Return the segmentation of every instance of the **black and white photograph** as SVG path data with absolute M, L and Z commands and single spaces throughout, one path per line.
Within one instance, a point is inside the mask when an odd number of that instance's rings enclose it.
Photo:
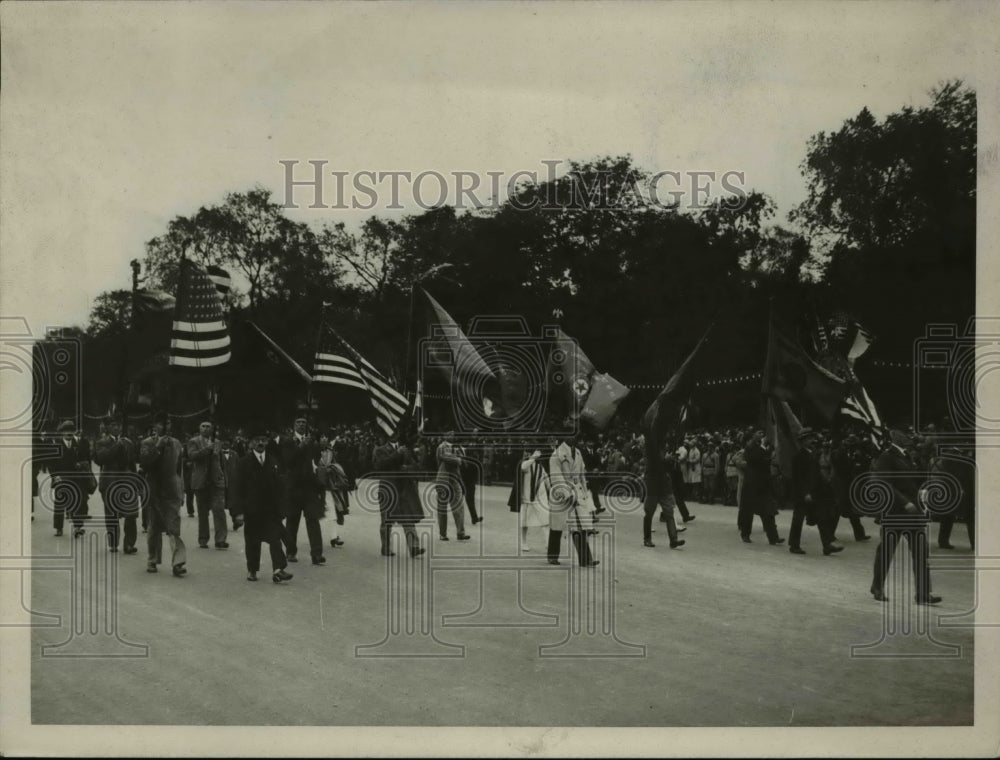
M 989 2 L 270 2 L 123 2 L 9 2 L 0 6 L 0 591 L 0 751 L 6 756 L 542 757 L 995 756 L 1000 745 L 1000 542 L 994 503 L 1000 433 L 1000 271 L 994 261 L 1000 214 L 1000 8 Z

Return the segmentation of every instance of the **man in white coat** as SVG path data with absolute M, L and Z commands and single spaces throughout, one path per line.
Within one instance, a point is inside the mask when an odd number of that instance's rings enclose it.
M 550 493 L 549 497 L 550 517 L 550 527 L 548 547 L 548 560 L 550 564 L 560 564 L 558 559 L 562 533 L 568 524 L 580 566 L 593 567 L 600 563 L 592 558 L 588 543 L 588 526 L 584 518 L 589 516 L 590 497 L 585 475 L 585 466 L 581 452 L 575 446 L 575 435 L 566 435 L 554 450 L 549 461 Z

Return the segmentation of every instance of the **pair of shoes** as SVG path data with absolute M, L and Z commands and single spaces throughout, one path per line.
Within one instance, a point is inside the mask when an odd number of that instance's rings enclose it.
M 63 535 L 63 531 L 60 529 L 55 532 L 55 537 L 62 537 Z
M 789 549 L 790 553 L 803 555 L 807 553 L 804 550 L 797 546 L 790 546 Z
M 395 552 L 388 550 L 384 549 L 380 552 L 382 556 L 395 556 Z
M 591 562 L 583 566 L 590 568 L 598 566 L 601 562 L 598 560 L 592 560 Z
M 109 546 L 108 548 L 109 552 L 113 553 L 117 553 L 118 551 L 118 547 L 116 546 Z
M 588 535 L 597 535 L 599 531 L 594 529 L 589 529 L 587 532 Z
M 752 543 L 752 541 L 749 535 L 747 535 L 741 534 L 741 540 L 745 543 Z
M 650 540 L 644 540 L 643 542 L 643 546 L 646 547 L 655 548 L 655 544 Z
M 677 532 L 679 533 L 684 532 L 688 529 L 682 525 L 677 527 Z
M 342 513 L 338 513 L 336 516 L 336 523 L 339 525 L 343 525 L 345 524 L 344 517 Z
M 477 524 L 483 522 L 483 520 L 484 518 L 480 516 L 474 520 L 473 519 L 473 524 Z
M 338 547 L 343 546 L 345 542 L 338 537 L 331 539 L 331 546 Z
M 154 564 L 147 564 L 146 571 L 148 573 L 157 573 L 158 569 L 156 565 Z
M 888 602 L 889 598 L 884 594 L 883 590 L 872 587 L 870 591 L 876 601 L 884 602 Z
M 124 554 L 129 555 L 135 554 L 138 552 L 138 548 L 133 546 L 131 547 L 127 547 L 123 549 Z
M 557 559 L 548 559 L 548 564 L 553 565 L 561 565 L 561 562 Z
M 82 537 L 85 533 L 84 529 L 81 527 L 82 528 L 77 528 L 75 529 L 73 534 L 74 538 Z
M 866 534 L 855 538 L 856 542 L 865 542 L 870 540 L 871 538 L 872 537 Z
M 426 549 L 421 547 L 411 550 L 410 555 L 412 559 L 423 554 L 426 553 Z
M 312 565 L 322 565 L 326 563 L 326 559 L 324 555 L 320 555 L 312 558 Z
M 530 545 L 524 544 L 520 547 L 521 552 L 529 552 L 532 550 L 531 549 Z
M 457 536 L 457 540 L 461 541 L 470 540 L 471 536 L 467 534 L 460 534 Z
M 670 548 L 673 549 L 677 548 L 681 546 L 685 545 L 686 541 L 684 540 L 679 540 L 675 541 L 670 542 Z
M 287 557 L 287 561 L 289 562 L 296 563 L 298 562 L 296 554 L 288 554 Z
M 831 554 L 837 553 L 844 550 L 844 546 L 834 545 L 833 544 L 823 547 L 823 553 L 825 557 Z
M 449 539 L 450 538 L 446 535 L 442 535 L 438 538 L 442 541 L 448 541 Z
M 173 566 L 172 570 L 174 577 L 183 577 L 187 572 L 187 570 L 182 563 L 177 565 Z
M 274 572 L 272 576 L 273 583 L 279 583 L 283 581 L 288 581 L 292 579 L 293 575 L 287 572 L 283 569 L 279 569 Z
M 247 576 L 247 580 L 250 581 L 254 582 L 258 581 L 258 579 L 256 571 L 249 571 Z
M 199 548 L 203 549 L 207 549 L 208 548 L 208 544 L 206 543 L 199 543 Z
M 942 601 L 942 597 L 928 594 L 927 596 L 921 597 L 917 597 L 915 600 L 917 604 L 922 605 L 931 605 L 940 603 Z
M 954 549 L 955 547 L 949 543 L 940 543 L 939 541 L 938 548 L 948 550 Z
M 683 522 L 685 523 L 693 521 L 697 518 L 693 515 L 687 515 L 689 516 L 683 518 Z
M 215 544 L 215 548 L 218 549 L 228 549 L 229 547 L 229 543 L 227 542 L 216 542 Z
M 772 545 L 780 545 L 784 543 L 786 539 L 782 538 L 780 538 L 773 540 L 769 540 L 769 544 Z

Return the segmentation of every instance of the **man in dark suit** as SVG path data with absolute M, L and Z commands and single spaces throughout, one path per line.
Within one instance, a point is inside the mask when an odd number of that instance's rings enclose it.
M 153 435 L 143 440 L 140 445 L 139 460 L 148 483 L 149 515 L 147 572 L 156 573 L 162 560 L 162 534 L 167 534 L 170 543 L 172 572 L 178 578 L 186 574 L 186 548 L 180 534 L 180 510 L 184 497 L 184 493 L 181 457 L 185 447 L 170 434 L 169 419 L 167 413 L 158 413 L 154 419 Z
M 751 534 L 754 514 L 759 515 L 770 545 L 778 545 L 784 543 L 784 539 L 779 537 L 776 522 L 777 508 L 771 492 L 771 453 L 765 446 L 763 431 L 758 430 L 752 436 L 744 450 L 746 469 L 737 518 L 738 526 L 743 543 L 751 543 Z
M 792 483 L 793 513 L 789 535 L 789 551 L 794 554 L 806 554 L 800 545 L 803 523 L 808 519 L 811 524 L 816 524 L 820 534 L 824 555 L 840 552 L 844 548 L 835 543 L 833 531 L 837 515 L 834 495 L 831 484 L 821 474 L 816 446 L 819 437 L 811 428 L 805 427 L 797 434 L 800 446 L 793 459 L 792 468 Z
M 99 489 L 104 505 L 106 531 L 109 550 L 117 553 L 122 520 L 124 520 L 124 535 L 122 545 L 124 554 L 129 555 L 139 552 L 136 546 L 139 503 L 135 481 L 127 475 L 136 472 L 136 447 L 132 441 L 121 435 L 121 426 L 119 421 L 110 417 L 105 420 L 106 433 L 97 440 L 94 447 L 94 459 L 101 467 Z
M 74 526 L 74 538 L 84 535 L 83 523 L 89 516 L 89 497 L 93 492 L 92 486 L 94 478 L 91 461 L 91 447 L 87 438 L 77 435 L 76 424 L 67 420 L 59 425 L 54 443 L 58 446 L 58 454 L 49 467 L 53 478 L 54 520 L 55 536 L 63 536 L 64 516 L 69 515 Z
M 671 474 L 673 468 L 671 448 L 668 444 L 659 451 L 647 446 L 645 481 L 646 487 L 643 528 L 644 547 L 656 547 L 652 540 L 652 523 L 657 507 L 662 507 L 663 520 L 666 524 L 671 548 L 678 548 L 687 542 L 679 538 L 673 512 L 676 503 L 674 486 Z
M 222 470 L 221 456 L 221 443 L 215 438 L 213 424 L 206 420 L 200 424 L 199 433 L 188 441 L 186 448 L 187 461 L 191 464 L 190 487 L 195 492 L 198 517 L 198 540 L 200 548 L 207 548 L 210 535 L 209 530 L 209 513 L 212 517 L 215 549 L 226 549 L 230 546 L 227 541 L 228 534 L 225 510 L 225 476 Z
M 309 541 L 313 565 L 323 565 L 326 561 L 323 552 L 323 541 L 319 521 L 325 513 L 324 488 L 317 475 L 320 448 L 308 429 L 306 417 L 300 417 L 295 420 L 292 435 L 281 438 L 278 445 L 285 479 L 286 515 L 286 537 L 289 562 L 297 562 L 297 536 L 300 522 L 304 517 Z
M 258 581 L 257 574 L 260 568 L 261 542 L 268 542 L 272 565 L 272 580 L 276 583 L 291 580 L 294 576 L 286 571 L 286 558 L 281 546 L 283 538 L 282 518 L 280 509 L 281 485 L 276 461 L 272 455 L 266 453 L 269 439 L 265 430 L 257 429 L 252 432 L 251 450 L 238 461 L 233 485 L 234 493 L 233 504 L 237 522 L 243 522 L 248 574 L 247 581 Z
M 876 549 L 870 590 L 876 601 L 889 601 L 884 591 L 884 583 L 899 541 L 905 538 L 910 550 L 916 585 L 916 600 L 918 604 L 934 604 L 940 602 L 942 598 L 930 594 L 930 576 L 927 560 L 928 553 L 927 514 L 920 505 L 918 494 L 923 479 L 904 447 L 909 444 L 909 436 L 897 429 L 890 432 L 890 444 L 873 462 L 869 477 L 874 483 L 887 489 L 890 498 L 880 517 L 881 528 L 880 541 Z
M 382 556 L 393 556 L 389 540 L 393 523 L 399 524 L 404 529 L 408 550 L 413 558 L 426 552 L 420 545 L 414 525 L 425 517 L 418 490 L 416 480 L 410 475 L 410 471 L 419 470 L 419 465 L 408 443 L 385 439 L 373 450 L 373 465 L 378 473 L 383 473 L 378 488 L 380 515 L 380 539 Z

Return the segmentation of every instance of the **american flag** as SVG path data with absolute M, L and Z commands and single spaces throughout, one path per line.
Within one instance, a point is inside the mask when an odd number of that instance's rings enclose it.
M 216 289 L 221 297 L 229 293 L 231 286 L 231 277 L 228 271 L 215 265 L 208 265 L 206 269 L 208 276 L 214 284 Z
M 379 371 L 326 324 L 321 326 L 321 340 L 315 356 L 313 381 L 342 385 L 359 389 L 367 393 L 374 412 L 376 422 L 387 435 L 393 435 L 407 410 L 408 404 L 406 397 L 394 389 Z
M 207 367 L 225 364 L 230 358 L 230 337 L 224 318 L 222 304 L 214 283 L 206 271 L 186 259 L 182 264 L 181 277 L 171 334 L 170 365 L 189 367 Z

